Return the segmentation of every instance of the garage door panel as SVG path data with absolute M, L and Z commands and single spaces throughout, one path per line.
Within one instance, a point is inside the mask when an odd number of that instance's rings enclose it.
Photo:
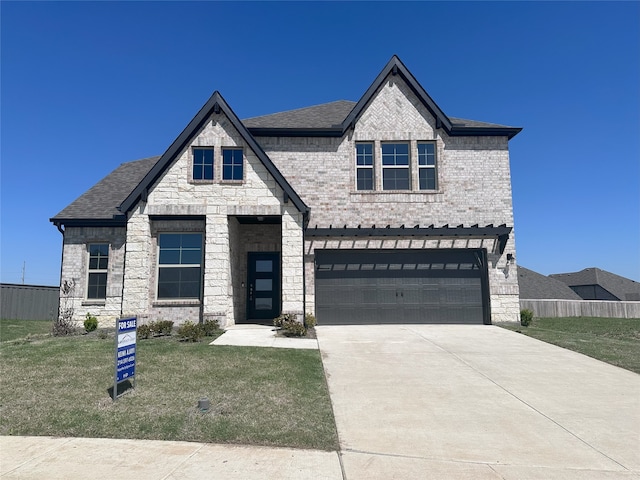
M 316 312 L 320 324 L 386 323 L 483 323 L 487 299 L 483 297 L 482 275 L 486 273 L 486 266 L 481 265 L 482 252 L 470 250 L 415 250 L 411 251 L 359 250 L 318 250 L 316 254 Z

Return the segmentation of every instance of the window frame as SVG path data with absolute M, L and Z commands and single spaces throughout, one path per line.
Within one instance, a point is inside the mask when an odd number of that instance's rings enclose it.
M 244 149 L 241 147 L 221 147 L 221 182 L 244 182 Z M 225 153 L 227 152 L 234 152 L 234 154 L 231 158 L 231 163 L 229 166 L 226 162 Z M 226 178 L 225 173 L 225 167 L 231 167 L 231 171 L 232 173 L 231 178 Z M 235 152 L 240 152 L 240 165 L 234 162 L 238 159 L 235 156 Z M 240 169 L 240 178 L 234 178 L 235 176 L 236 169 L 239 165 Z
M 88 260 L 87 265 L 87 270 L 86 285 L 85 298 L 87 301 L 106 302 L 108 281 L 110 250 L 110 246 L 109 242 L 91 242 L 87 244 L 87 256 Z M 98 256 L 92 255 L 92 247 L 103 247 L 106 246 L 106 264 L 105 268 L 100 268 L 101 260 L 105 259 L 105 256 L 98 252 Z M 104 285 L 97 283 L 92 286 L 91 282 L 92 276 L 104 276 Z M 104 296 L 90 296 L 92 288 L 100 289 L 104 288 Z M 92 258 L 98 259 L 96 268 L 91 268 Z
M 411 160 L 411 141 L 385 141 L 380 143 L 380 162 L 382 175 L 381 182 L 381 191 L 412 191 Z M 392 171 L 390 170 L 397 171 L 406 170 L 407 174 L 407 188 L 385 188 L 385 172 Z M 394 150 L 393 156 L 394 162 L 393 164 L 385 164 L 385 157 L 387 157 L 391 154 L 385 154 L 383 150 L 385 146 L 389 146 L 392 145 L 405 145 L 407 150 L 406 156 L 407 160 L 406 165 L 398 164 L 397 160 L 399 156 L 404 156 L 404 154 L 399 154 Z M 397 179 L 394 178 L 394 183 L 397 183 Z
M 435 141 L 417 141 L 417 151 L 418 159 L 417 157 L 418 173 L 418 189 L 422 191 L 434 191 L 438 189 L 438 172 L 437 163 L 438 165 L 437 144 Z M 423 188 L 421 182 L 421 173 L 424 172 L 433 171 L 433 187 L 430 189 L 428 185 Z M 432 152 L 421 153 L 421 146 L 431 146 L 433 150 Z M 433 156 L 433 164 L 428 164 L 429 156 Z M 421 163 L 424 158 L 425 163 Z
M 215 148 L 212 146 L 196 146 L 192 148 L 192 157 L 191 180 L 195 182 L 211 182 L 215 180 Z M 196 163 L 196 152 L 204 152 L 209 150 L 211 153 L 211 166 L 210 164 L 211 172 L 211 178 L 207 178 L 205 175 L 205 170 L 208 165 L 204 161 L 206 160 L 203 156 L 203 163 Z M 202 177 L 200 178 L 196 178 L 196 168 L 200 168 Z
M 204 233 L 195 231 L 163 231 L 157 233 L 156 244 L 157 248 L 156 263 L 156 281 L 155 296 L 156 300 L 161 302 L 180 301 L 202 301 L 204 256 Z M 200 256 L 198 264 L 190 263 L 173 263 L 161 264 L 161 257 L 162 253 L 161 238 L 164 235 L 200 235 Z M 194 268 L 198 267 L 198 291 L 197 296 L 160 296 L 161 278 L 161 269 L 183 269 Z M 179 255 L 182 256 L 183 250 L 191 250 L 187 248 L 183 249 L 181 240 L 179 250 Z M 182 282 L 178 280 L 178 292 L 180 292 Z
M 356 191 L 375 191 L 375 142 L 364 142 L 356 142 L 355 147 L 356 158 L 355 159 L 355 168 L 356 172 L 355 177 L 355 183 Z M 360 188 L 360 182 L 359 173 L 362 171 L 369 171 L 371 175 L 371 188 Z M 364 152 L 361 153 L 358 148 L 361 147 L 370 146 L 370 153 Z M 361 159 L 365 162 L 370 155 L 370 163 L 359 163 Z

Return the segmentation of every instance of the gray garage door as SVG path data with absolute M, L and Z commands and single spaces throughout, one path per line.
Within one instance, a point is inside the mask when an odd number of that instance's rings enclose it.
M 475 324 L 490 323 L 488 300 L 486 250 L 439 249 L 435 250 L 315 250 L 315 261 L 316 315 L 320 325 L 395 323 L 467 323 Z

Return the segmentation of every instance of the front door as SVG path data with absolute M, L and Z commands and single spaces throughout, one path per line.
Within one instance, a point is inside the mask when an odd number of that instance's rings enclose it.
M 247 304 L 247 320 L 260 319 L 272 319 L 276 317 L 280 314 L 280 272 L 279 253 L 248 253 Z

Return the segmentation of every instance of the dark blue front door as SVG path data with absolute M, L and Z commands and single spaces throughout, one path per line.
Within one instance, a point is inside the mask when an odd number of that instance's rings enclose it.
M 247 270 L 248 274 L 247 285 L 247 319 L 272 319 L 276 317 L 280 314 L 280 272 L 279 253 L 261 253 L 248 253 L 248 266 Z

